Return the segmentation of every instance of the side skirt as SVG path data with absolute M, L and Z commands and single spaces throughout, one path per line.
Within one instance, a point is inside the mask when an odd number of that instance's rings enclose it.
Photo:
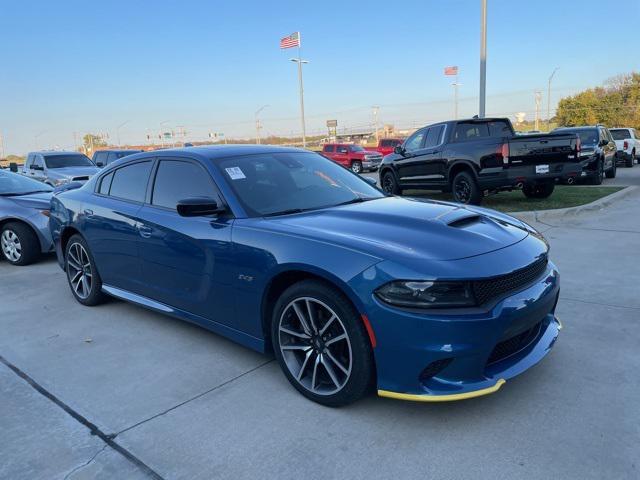
M 192 323 L 228 338 L 238 343 L 261 353 L 265 353 L 265 344 L 264 340 L 247 334 L 243 332 L 230 327 L 180 309 L 175 308 L 140 295 L 115 287 L 103 284 L 102 291 L 107 294 L 120 299 L 139 305 L 148 309 L 169 315 L 178 319 Z

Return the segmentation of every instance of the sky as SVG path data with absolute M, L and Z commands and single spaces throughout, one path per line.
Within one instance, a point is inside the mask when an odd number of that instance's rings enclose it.
M 459 65 L 459 115 L 468 117 L 478 112 L 480 0 L 425 0 L 392 2 L 280 1 L 109 1 L 0 1 L 0 130 L 5 154 L 22 154 L 37 148 L 72 148 L 85 132 L 108 133 L 111 142 L 146 144 L 146 135 L 183 127 L 189 140 L 204 140 L 209 132 L 222 132 L 228 137 L 254 137 L 256 110 L 267 104 L 260 114 L 263 136 L 301 134 L 296 64 L 289 61 L 298 52 L 278 49 L 279 39 L 297 30 L 302 34 L 302 57 L 310 62 L 304 66 L 305 106 L 308 134 L 324 134 L 327 119 L 337 119 L 339 131 L 365 127 L 373 123 L 373 105 L 379 106 L 378 122 L 405 129 L 453 117 L 453 78 L 442 75 L 444 66 Z M 616 75 L 640 70 L 637 28 L 622 28 L 625 18 L 640 18 L 640 0 L 618 0 L 610 17 L 603 14 L 610 3 L 592 0 L 488 0 L 487 69 L 487 114 L 511 116 L 524 111 L 528 120 L 533 120 L 535 90 L 542 91 L 542 118 L 546 118 L 547 80 L 552 71 L 559 66 L 552 83 L 551 114 L 559 98 L 599 84 Z

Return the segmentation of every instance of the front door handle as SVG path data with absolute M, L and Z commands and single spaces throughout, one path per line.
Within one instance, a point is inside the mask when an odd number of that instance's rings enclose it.
M 152 229 L 149 227 L 145 225 L 139 225 L 138 228 L 139 233 L 141 237 L 146 238 L 150 238 L 152 234 Z

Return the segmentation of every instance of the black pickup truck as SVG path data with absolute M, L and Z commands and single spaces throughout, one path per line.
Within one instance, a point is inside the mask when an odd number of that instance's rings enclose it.
M 579 162 L 580 141 L 577 135 L 557 133 L 550 134 L 516 135 L 509 118 L 473 118 L 435 124 L 419 129 L 392 153 L 384 157 L 380 167 L 380 182 L 384 191 L 390 194 L 401 194 L 404 189 L 421 189 L 451 191 L 457 203 L 479 204 L 485 194 L 522 188 L 524 195 L 535 198 L 545 198 L 551 195 L 559 178 L 570 183 L 580 175 L 581 169 Z

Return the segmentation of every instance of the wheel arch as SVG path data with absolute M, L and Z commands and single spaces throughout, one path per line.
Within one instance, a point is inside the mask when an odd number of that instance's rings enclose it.
M 296 283 L 305 280 L 316 280 L 329 286 L 336 289 L 344 295 L 360 315 L 364 312 L 364 308 L 361 302 L 357 296 L 346 283 L 328 272 L 323 270 L 299 265 L 291 265 L 282 269 L 272 276 L 267 283 L 262 296 L 261 307 L 260 311 L 261 315 L 261 325 L 265 347 L 265 351 L 272 351 L 273 346 L 272 344 L 270 323 L 276 303 L 281 294 L 288 288 Z
M 69 240 L 73 235 L 77 234 L 84 238 L 78 229 L 73 226 L 66 226 L 61 230 L 60 235 L 60 246 L 63 257 L 65 256 L 66 248 Z
M 34 234 L 38 240 L 40 247 L 41 251 L 45 251 L 45 245 L 42 238 L 38 228 L 33 225 L 24 219 L 15 217 L 7 217 L 0 220 L 0 231 L 6 224 L 11 223 L 17 223 L 25 226 L 29 228 Z
M 467 171 L 471 172 L 473 176 L 477 179 L 478 173 L 475 166 L 471 162 L 464 160 L 459 160 L 453 162 L 448 169 L 447 174 L 447 180 L 450 185 L 457 174 L 463 171 Z

